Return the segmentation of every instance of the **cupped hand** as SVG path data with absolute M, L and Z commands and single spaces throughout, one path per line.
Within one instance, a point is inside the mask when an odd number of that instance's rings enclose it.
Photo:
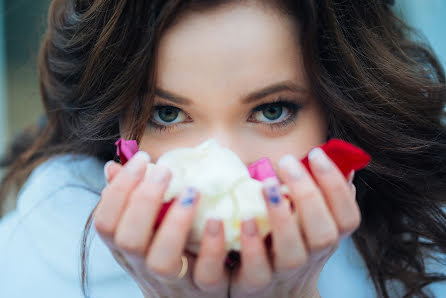
M 314 179 L 299 160 L 291 155 L 284 156 L 279 163 L 279 176 L 289 188 L 291 201 L 294 207 L 294 212 L 280 195 L 278 179 L 272 178 L 264 181 L 264 195 L 267 207 L 269 219 L 272 231 L 272 246 L 270 250 L 265 247 L 264 242 L 259 235 L 254 220 L 244 221 L 242 225 L 241 242 L 241 265 L 231 277 L 230 286 L 230 298 L 267 297 L 283 298 L 294 297 L 319 297 L 317 286 L 319 275 L 325 263 L 336 249 L 340 241 L 357 229 L 360 223 L 360 211 L 355 199 L 356 190 L 352 182 L 354 172 L 347 181 L 337 167 L 319 147 L 309 154 L 310 166 Z
M 98 233 L 120 265 L 133 277 L 145 296 L 154 297 L 227 297 L 228 289 L 228 275 L 225 271 L 224 262 L 226 255 L 224 233 L 221 221 L 209 220 L 206 224 L 206 231 L 201 241 L 198 256 L 185 252 L 185 247 L 199 199 L 199 194 L 192 188 L 186 189 L 171 207 L 159 228 L 154 231 L 156 217 L 161 207 L 163 197 L 171 177 L 171 173 L 167 168 L 158 165 L 147 179 L 144 174 L 150 158 L 145 152 L 139 152 L 123 166 L 114 162 L 109 162 L 105 168 L 107 184 L 102 193 L 102 197 L 94 213 L 94 225 Z M 188 270 L 182 278 L 178 278 L 183 263 L 182 256 L 187 256 Z

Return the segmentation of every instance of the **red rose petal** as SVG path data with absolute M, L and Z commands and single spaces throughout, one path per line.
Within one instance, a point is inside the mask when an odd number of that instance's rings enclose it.
M 136 140 L 124 140 L 123 138 L 119 138 L 115 143 L 117 147 L 117 154 L 120 158 L 122 164 L 124 165 L 132 156 L 138 152 L 138 146 Z

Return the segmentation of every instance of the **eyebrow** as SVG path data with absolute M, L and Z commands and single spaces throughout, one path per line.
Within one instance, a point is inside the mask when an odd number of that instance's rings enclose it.
M 276 83 L 261 89 L 248 94 L 241 97 L 242 98 L 241 103 L 248 104 L 259 100 L 271 94 L 277 93 L 283 91 L 289 91 L 299 93 L 307 94 L 308 90 L 303 87 L 298 85 L 291 81 L 284 81 L 282 82 Z M 190 99 L 183 97 L 177 95 L 171 92 L 164 90 L 160 88 L 156 88 L 155 94 L 160 97 L 178 104 L 189 105 L 193 102 Z

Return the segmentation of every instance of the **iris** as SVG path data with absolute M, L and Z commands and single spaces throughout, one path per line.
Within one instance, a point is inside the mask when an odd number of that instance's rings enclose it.
M 175 120 L 178 117 L 179 109 L 171 106 L 166 106 L 164 107 L 160 107 L 158 110 L 158 115 L 161 120 L 165 122 L 171 122 Z
M 279 119 L 282 114 L 283 107 L 280 105 L 276 104 L 272 104 L 268 106 L 263 110 L 263 114 L 267 119 L 271 120 L 275 120 Z

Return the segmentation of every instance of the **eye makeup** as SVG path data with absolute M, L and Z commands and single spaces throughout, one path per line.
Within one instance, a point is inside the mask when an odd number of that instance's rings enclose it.
M 302 101 L 289 99 L 285 97 L 280 96 L 275 99 L 257 106 L 251 111 L 247 121 L 253 123 L 270 130 L 276 130 L 285 129 L 295 124 L 298 112 L 303 107 Z M 159 133 L 166 133 L 171 132 L 187 123 L 192 122 L 191 118 L 180 108 L 170 104 L 161 104 L 155 103 L 152 108 L 151 115 L 147 125 L 151 129 Z M 267 121 L 274 117 L 274 114 L 278 111 L 280 111 L 280 116 L 278 119 L 284 119 L 278 122 L 276 118 L 272 121 Z M 253 118 L 252 115 L 256 115 L 258 114 L 267 120 L 265 121 L 259 121 Z M 185 122 L 175 122 L 178 117 L 188 120 Z M 284 110 L 287 115 L 282 115 Z M 269 117 L 272 115 L 273 112 L 273 117 Z M 266 116 L 268 113 L 270 116 Z M 166 123 L 166 117 L 168 120 Z

